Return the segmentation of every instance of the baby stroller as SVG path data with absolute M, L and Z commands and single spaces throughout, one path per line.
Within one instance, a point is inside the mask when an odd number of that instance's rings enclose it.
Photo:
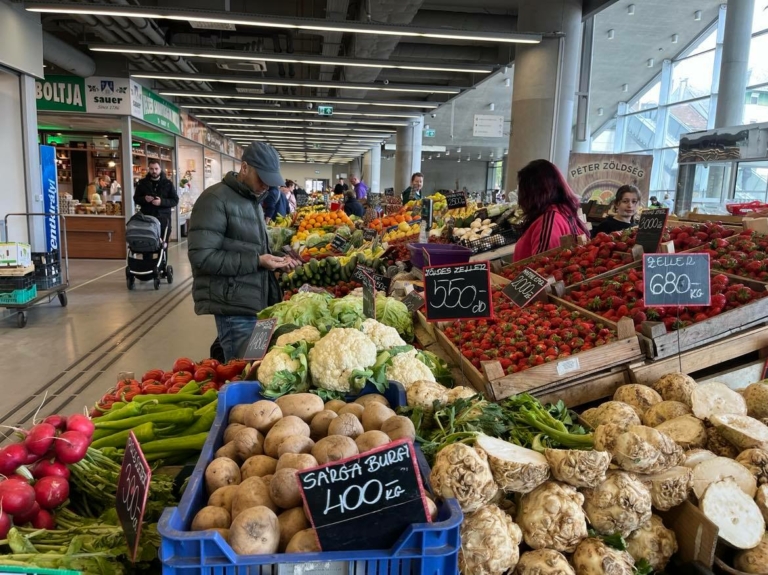
M 166 279 L 169 285 L 173 282 L 173 267 L 167 264 L 167 243 L 170 225 L 161 226 L 161 222 L 155 217 L 137 213 L 129 221 L 126 226 L 126 240 L 128 247 L 126 274 L 127 289 L 133 290 L 136 279 L 143 281 L 153 280 L 155 290 L 159 289 L 162 277 Z

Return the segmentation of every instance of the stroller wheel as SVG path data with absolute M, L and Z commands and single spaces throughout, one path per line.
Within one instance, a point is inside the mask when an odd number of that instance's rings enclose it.
M 169 264 L 166 268 L 165 272 L 167 283 L 170 284 L 173 282 L 173 267 Z
M 154 288 L 155 290 L 159 290 L 160 284 L 160 279 L 159 277 L 155 277 L 154 280 Z
M 133 277 L 128 266 L 126 266 L 125 271 L 126 279 L 130 279 Z
M 135 285 L 135 279 L 132 275 L 126 279 L 126 281 L 128 290 L 133 290 Z

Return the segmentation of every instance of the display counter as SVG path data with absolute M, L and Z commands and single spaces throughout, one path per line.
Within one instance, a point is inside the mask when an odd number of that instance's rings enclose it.
M 121 216 L 91 215 L 66 215 L 66 235 L 69 257 L 84 259 L 125 259 L 127 254 L 125 235 L 125 218 Z

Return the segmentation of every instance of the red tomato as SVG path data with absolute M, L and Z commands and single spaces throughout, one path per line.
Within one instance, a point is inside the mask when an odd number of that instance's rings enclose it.
M 217 379 L 223 382 L 230 381 L 235 377 L 241 375 L 247 363 L 247 362 L 239 360 L 232 360 L 229 362 L 216 367 Z
M 156 380 L 160 381 L 163 377 L 165 372 L 159 369 L 154 369 L 145 373 L 142 377 L 142 381 L 152 380 Z
M 127 386 L 131 385 L 132 386 L 139 386 L 140 384 L 141 383 L 134 379 L 126 379 L 119 381 L 116 387 L 117 390 L 120 390 Z
M 189 371 L 178 371 L 172 375 L 169 381 L 172 385 L 181 384 L 185 384 L 193 380 L 193 374 Z
M 214 380 L 217 376 L 216 370 L 211 367 L 199 367 L 194 373 L 193 379 L 198 382 L 204 382 Z
M 172 371 L 175 372 L 185 371 L 183 372 L 192 372 L 195 370 L 196 366 L 194 361 L 188 358 L 179 358 L 173 365 Z
M 220 364 L 221 363 L 217 360 L 212 358 L 202 360 L 199 364 L 199 367 L 209 367 L 215 370 Z

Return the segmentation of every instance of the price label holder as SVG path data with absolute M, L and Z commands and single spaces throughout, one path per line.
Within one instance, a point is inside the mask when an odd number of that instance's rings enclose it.
M 391 278 L 375 273 L 373 269 L 366 266 L 363 266 L 358 264 L 355 269 L 352 275 L 352 279 L 362 284 L 364 283 L 364 276 L 367 275 L 373 279 L 375 288 L 377 291 L 381 291 L 388 294 L 391 284 Z
M 131 561 L 135 563 L 143 518 L 150 486 L 151 474 L 151 468 L 147 462 L 141 450 L 140 445 L 133 432 L 130 431 L 126 445 L 118 481 L 115 506 L 131 555 Z
M 463 208 L 467 206 L 467 201 L 466 194 L 462 191 L 446 194 L 446 203 L 448 209 L 454 209 Z
M 385 190 L 384 195 L 387 197 L 394 197 L 394 188 L 385 188 Z
M 490 261 L 465 263 L 442 266 L 427 266 L 423 268 L 427 320 L 431 322 L 464 320 L 493 318 L 492 297 L 490 273 Z
M 704 306 L 710 305 L 711 299 L 711 283 L 709 254 L 645 254 L 643 258 L 643 276 L 645 300 L 645 305 L 649 307 Z
M 369 228 L 363 230 L 363 237 L 364 241 L 372 241 L 378 234 L 377 230 Z
M 346 253 L 349 244 L 348 240 L 339 234 L 335 234 L 331 243 L 331 249 L 337 252 L 342 254 Z
M 304 207 L 308 205 L 308 202 L 309 198 L 307 194 L 297 194 L 299 195 L 295 195 L 297 208 L 300 207 Z
M 363 315 L 367 318 L 372 319 L 376 319 L 376 309 L 375 305 L 376 289 L 375 280 L 369 274 L 362 272 L 361 280 L 363 292 Z
M 277 318 L 271 318 L 264 320 L 258 320 L 255 325 L 254 329 L 249 339 L 245 350 L 241 357 L 247 361 L 259 361 L 263 359 L 266 354 L 274 331 L 277 325 Z
M 425 300 L 421 294 L 414 290 L 409 293 L 401 302 L 405 305 L 409 312 L 413 313 L 419 310 L 424 306 Z
M 654 209 L 644 210 L 639 220 L 636 241 L 637 245 L 642 246 L 644 253 L 651 254 L 659 252 L 659 247 L 666 224 L 668 216 L 668 208 L 662 208 L 660 209 Z
M 433 200 L 427 198 L 422 199 L 420 218 L 422 222 L 422 228 L 425 224 L 427 231 L 431 230 L 433 222 Z
M 352 458 L 297 472 L 306 513 L 316 532 L 322 552 L 333 551 L 367 550 L 375 548 L 389 549 L 410 525 L 430 522 L 413 444 L 410 440 L 403 439 Z
M 547 280 L 529 268 L 524 268 L 520 274 L 503 289 L 503 293 L 516 305 L 520 308 L 523 308 L 531 302 L 540 298 L 548 284 Z

